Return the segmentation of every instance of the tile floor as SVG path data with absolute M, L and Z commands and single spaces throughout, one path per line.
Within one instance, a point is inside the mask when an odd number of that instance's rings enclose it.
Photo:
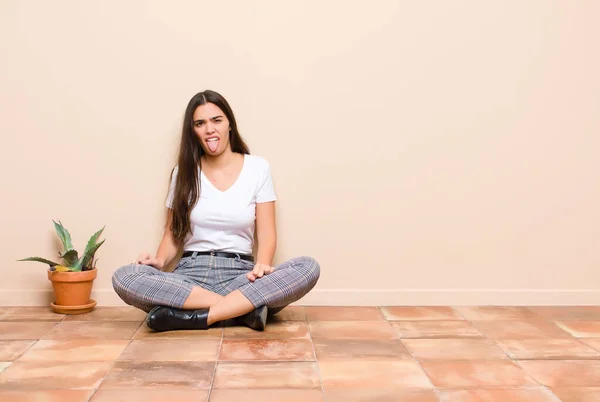
M 0 307 L 0 401 L 91 402 L 124 401 L 128 402 L 249 401 L 344 401 L 509 401 L 600 401 L 600 306 L 560 307 L 310 307 L 291 306 L 279 314 L 262 333 L 242 327 L 225 326 L 204 331 L 180 331 L 152 333 L 143 322 L 145 314 L 130 307 L 99 307 L 89 314 L 74 316 L 58 315 L 43 307 Z

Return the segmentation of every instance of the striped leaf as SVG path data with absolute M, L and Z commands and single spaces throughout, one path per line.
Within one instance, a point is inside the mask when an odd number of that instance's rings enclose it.
M 53 221 L 55 228 L 56 231 L 63 245 L 65 252 L 73 249 L 73 247 L 71 237 L 69 232 L 68 231 L 62 224 L 59 219 L 59 224 L 54 221 Z
M 59 265 L 61 264 L 39 257 L 28 257 L 30 258 L 21 259 L 17 261 L 32 261 L 44 263 L 49 265 L 52 267 Z

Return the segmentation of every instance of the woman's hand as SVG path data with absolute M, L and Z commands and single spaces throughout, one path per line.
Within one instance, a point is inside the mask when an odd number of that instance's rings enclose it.
M 141 253 L 136 259 L 134 263 L 152 266 L 160 270 L 164 267 L 164 262 L 160 260 L 148 253 Z
M 254 269 L 246 275 L 248 279 L 252 282 L 254 282 L 257 278 L 261 278 L 264 275 L 271 274 L 274 270 L 275 269 L 267 264 L 257 263 L 254 267 Z

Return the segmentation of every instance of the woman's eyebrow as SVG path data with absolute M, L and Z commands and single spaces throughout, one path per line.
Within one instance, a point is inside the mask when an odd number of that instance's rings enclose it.
M 198 119 L 200 120 L 195 120 L 194 123 L 202 123 L 206 120 L 202 119 Z M 218 118 L 222 118 L 223 116 L 221 115 L 217 115 L 219 116 L 215 116 L 210 119 L 213 120 Z

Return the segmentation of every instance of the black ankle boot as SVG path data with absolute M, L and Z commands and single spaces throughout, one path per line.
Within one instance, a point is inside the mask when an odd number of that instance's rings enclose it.
M 192 310 L 185 310 L 162 306 L 156 306 L 148 314 L 146 322 L 151 329 L 158 331 L 197 329 L 205 330 L 209 327 L 207 323 L 209 309 L 207 308 Z
M 264 305 L 246 314 L 236 318 L 235 322 L 245 325 L 252 329 L 259 331 L 264 331 L 266 324 L 268 310 L 266 305 Z

